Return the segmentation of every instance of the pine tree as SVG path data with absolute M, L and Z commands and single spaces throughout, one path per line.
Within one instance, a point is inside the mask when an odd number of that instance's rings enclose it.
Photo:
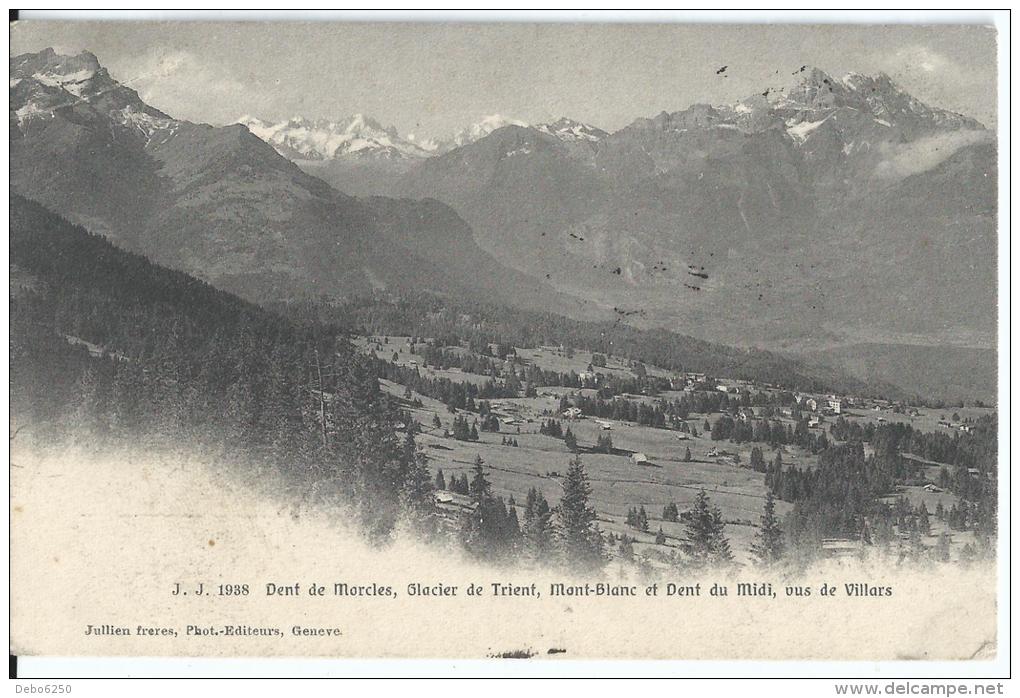
M 532 487 L 529 491 L 527 496 L 522 530 L 526 552 L 536 560 L 548 562 L 554 547 L 554 529 L 552 521 L 552 511 L 546 499 L 536 488 Z
M 573 452 L 577 452 L 577 441 L 575 436 L 571 430 L 568 425 L 563 437 L 565 444 L 569 451 Z
M 461 540 L 466 550 L 472 555 L 480 559 L 495 560 L 503 559 L 509 552 L 508 515 L 503 500 L 493 497 L 490 483 L 485 476 L 484 462 L 480 456 L 476 456 L 473 468 L 473 475 L 467 490 L 472 502 L 472 510 L 465 515 L 461 527 Z
M 666 542 L 666 537 L 664 532 L 661 526 L 660 526 L 656 534 L 655 539 L 655 543 L 658 545 L 664 545 Z
M 571 461 L 563 481 L 563 495 L 557 509 L 561 547 L 565 561 L 570 566 L 583 569 L 599 568 L 603 564 L 602 535 L 596 523 L 596 513 L 590 502 L 592 490 L 579 455 Z
M 724 524 L 720 510 L 716 507 L 712 507 L 709 499 L 704 490 L 700 490 L 696 498 L 687 527 L 687 541 L 685 547 L 694 565 L 723 564 L 728 563 L 733 559 L 729 544 L 724 534 Z
M 473 475 L 468 488 L 468 492 L 474 504 L 478 505 L 482 504 L 486 499 L 491 497 L 491 486 L 486 477 L 484 471 L 484 462 L 480 455 L 477 454 L 472 468 Z
M 775 499 L 773 494 L 770 490 L 767 494 L 759 528 L 755 541 L 751 547 L 751 552 L 760 565 L 770 565 L 776 563 L 783 557 L 784 551 L 783 533 L 775 512 Z
M 757 446 L 754 446 L 751 451 L 750 458 L 750 468 L 756 472 L 765 472 L 765 460 L 761 448 Z
M 441 491 L 446 489 L 446 482 L 445 477 L 441 468 L 438 469 L 435 481 L 435 489 Z
M 619 553 L 621 558 L 627 561 L 633 560 L 634 556 L 633 539 L 625 535 L 622 535 L 619 546 Z
M 518 552 L 523 540 L 523 534 L 516 509 L 516 504 L 512 496 L 510 497 L 507 504 L 506 534 L 509 549 L 514 553 Z
M 637 513 L 637 527 L 641 530 L 645 532 L 649 531 L 649 526 L 647 513 L 643 505 L 641 505 Z
M 921 534 L 925 536 L 930 535 L 930 519 L 928 510 L 924 502 L 922 501 L 918 508 L 918 513 L 917 517 L 918 523 L 918 529 Z
M 692 460 L 692 455 L 691 451 L 689 447 L 687 447 L 685 451 L 684 458 L 683 457 L 684 462 L 691 462 Z
M 405 513 L 410 523 L 426 538 L 435 534 L 437 524 L 436 517 L 437 513 L 433 489 L 433 483 L 423 454 L 418 450 L 413 433 L 409 432 L 405 438 L 404 449 L 404 458 L 406 466 L 406 472 L 401 494 Z

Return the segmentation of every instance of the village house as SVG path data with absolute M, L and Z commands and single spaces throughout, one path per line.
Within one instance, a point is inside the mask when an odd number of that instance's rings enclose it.
M 821 542 L 821 549 L 824 556 L 838 558 L 852 556 L 860 553 L 863 548 L 863 542 L 846 539 L 823 539 Z
M 643 465 L 649 462 L 647 457 L 644 453 L 635 453 L 630 456 L 632 463 L 636 465 Z

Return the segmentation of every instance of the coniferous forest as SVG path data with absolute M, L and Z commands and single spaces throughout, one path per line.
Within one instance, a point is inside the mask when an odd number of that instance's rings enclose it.
M 501 564 L 520 560 L 597 570 L 611 556 L 634 560 L 634 537 L 602 532 L 581 454 L 619 454 L 608 431 L 583 447 L 569 425 L 551 418 L 542 421 L 538 433 L 564 442 L 562 498 L 551 502 L 533 487 L 523 503 L 497 494 L 489 480 L 490 465 L 477 456 L 469 474 L 433 472 L 416 438 L 423 428 L 408 412 L 413 393 L 439 400 L 454 415 L 450 437 L 464 443 L 478 442 L 480 432 L 501 432 L 493 400 L 535 396 L 535 385 L 593 390 L 559 402 L 559 415 L 572 407 L 584 415 L 709 436 L 714 443 L 754 443 L 747 468 L 763 475 L 768 494 L 751 551 L 760 564 L 775 564 L 791 549 L 813 552 L 827 536 L 885 544 L 908 535 L 917 552 L 934 516 L 952 531 L 972 531 L 976 547 L 988 551 L 996 532 L 997 454 L 995 416 L 981 418 L 964 434 L 928 433 L 900 424 L 864 424 L 838 417 L 827 433 L 810 429 L 791 392 L 726 394 L 705 386 L 673 400 L 638 402 L 624 396 L 670 389 L 668 379 L 647 374 L 638 360 L 632 377 L 613 376 L 599 381 L 531 366 L 505 373 L 502 359 L 524 344 L 557 341 L 552 328 L 531 327 L 516 310 L 468 324 L 459 314 L 433 308 L 412 322 L 412 310 L 430 308 L 431 300 L 302 303 L 268 310 L 129 252 L 12 193 L 10 330 L 12 439 L 26 426 L 54 441 L 86 435 L 90 445 L 170 446 L 226 452 L 255 469 L 279 474 L 292 495 L 352 513 L 366 538 L 383 543 L 400 526 L 422 540 L 455 544 L 472 557 Z M 625 525 L 651 536 L 680 565 L 730 564 L 733 557 L 720 510 L 702 489 L 689 512 L 667 504 L 661 521 L 685 524 L 686 536 L 675 546 L 642 506 L 629 509 Z M 367 327 L 435 334 L 420 346 L 424 364 L 487 376 L 483 384 L 424 376 L 419 369 L 357 349 L 353 338 Z M 900 484 L 923 485 L 915 457 L 945 464 L 937 484 L 960 502 L 941 512 L 889 498 Z M 701 366 L 701 348 L 652 344 L 650 352 L 665 351 L 664 364 Z M 819 457 L 813 470 L 784 464 L 779 450 L 790 444 Z M 568 323 L 560 336 L 585 347 L 602 348 L 584 323 Z M 455 516 L 436 505 L 441 490 L 464 498 L 464 510 Z M 381 378 L 405 387 L 403 400 L 379 388 Z M 686 424 L 692 413 L 719 415 L 699 428 Z M 795 426 L 778 422 L 781 408 L 791 412 Z M 776 501 L 793 506 L 784 519 L 776 512 Z M 502 436 L 502 446 L 520 447 L 516 435 Z M 469 352 L 446 351 L 443 346 L 468 346 Z M 742 419 L 753 408 L 762 419 Z M 689 446 L 682 461 L 694 461 Z
M 422 540 L 435 540 L 441 527 L 434 496 L 435 481 L 414 438 L 419 428 L 379 386 L 376 362 L 356 351 L 341 328 L 314 321 L 296 322 L 243 301 L 184 274 L 159 267 L 61 219 L 34 202 L 11 195 L 11 401 L 14 439 L 25 424 L 55 440 L 84 435 L 92 445 L 177 446 L 225 450 L 249 465 L 281 473 L 298 497 L 313 493 L 321 503 L 356 512 L 358 527 L 370 540 L 385 541 L 401 523 Z M 481 459 L 463 490 L 476 506 L 452 525 L 466 552 L 487 561 L 504 562 L 528 551 L 534 560 L 549 562 L 563 549 L 565 563 L 597 564 L 600 538 L 580 460 L 575 460 L 564 491 L 567 528 L 555 529 L 549 504 L 538 493 L 527 502 L 525 522 L 519 522 L 514 504 L 493 495 Z

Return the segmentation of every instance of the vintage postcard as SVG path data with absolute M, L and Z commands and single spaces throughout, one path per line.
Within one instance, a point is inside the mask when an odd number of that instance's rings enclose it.
M 999 32 L 994 23 L 930 24 L 723 24 L 674 22 L 96 21 L 20 18 L 10 23 L 9 272 L 11 654 L 21 657 L 289 657 L 492 660 L 783 660 L 991 662 L 1001 657 L 1001 520 L 999 352 L 999 204 Z

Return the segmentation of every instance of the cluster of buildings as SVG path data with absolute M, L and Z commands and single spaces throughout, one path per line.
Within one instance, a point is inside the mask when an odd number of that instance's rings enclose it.
M 853 399 L 832 395 L 822 398 L 811 397 L 799 394 L 795 396 L 795 402 L 804 410 L 832 416 L 842 414 L 845 408 L 853 404 Z

